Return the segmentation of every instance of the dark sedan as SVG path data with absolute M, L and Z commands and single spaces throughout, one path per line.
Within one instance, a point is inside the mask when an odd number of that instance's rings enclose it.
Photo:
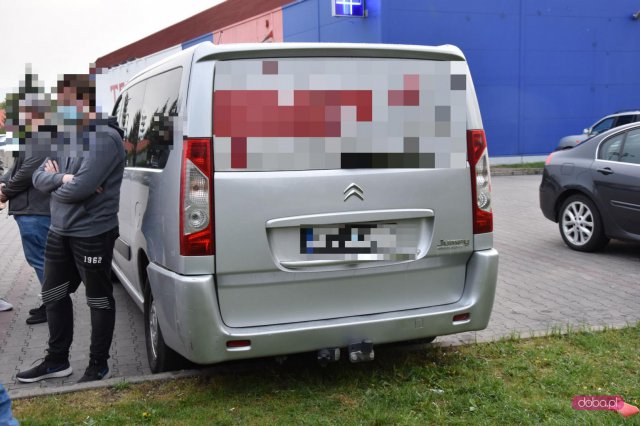
M 567 245 L 574 250 L 585 251 L 595 251 L 604 247 L 611 238 L 635 241 L 640 241 L 640 123 L 634 123 L 616 128 L 589 139 L 571 149 L 552 153 L 547 159 L 540 188 L 540 206 L 545 217 L 559 224 L 560 234 Z

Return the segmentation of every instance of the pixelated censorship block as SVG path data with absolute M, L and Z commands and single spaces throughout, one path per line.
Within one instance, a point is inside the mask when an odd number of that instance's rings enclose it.
M 273 75 L 278 74 L 278 62 L 276 61 L 263 61 L 262 64 L 262 73 L 266 75 Z
M 340 137 L 340 119 L 339 106 L 356 106 L 356 121 L 372 121 L 372 91 L 338 91 L 334 90 L 320 91 L 298 90 L 293 92 L 293 106 L 279 105 L 279 91 L 215 90 L 214 95 L 214 135 L 225 137 Z
M 388 93 L 388 100 L 389 106 L 419 106 L 419 91 L 413 90 L 390 90 Z
M 419 75 L 403 75 L 403 90 L 388 90 L 388 102 L 389 106 L 419 106 L 419 100 L 420 96 L 419 87 Z
M 214 159 L 216 171 L 241 170 L 262 171 L 355 168 L 466 168 L 466 62 L 370 58 L 281 58 L 277 59 L 239 59 L 219 62 L 216 66 L 213 96 L 213 121 Z
M 243 137 L 232 137 L 231 140 L 231 168 L 247 168 L 247 139 Z
M 455 74 L 451 75 L 451 90 L 466 90 L 466 75 L 462 74 L 462 75 L 458 74 Z

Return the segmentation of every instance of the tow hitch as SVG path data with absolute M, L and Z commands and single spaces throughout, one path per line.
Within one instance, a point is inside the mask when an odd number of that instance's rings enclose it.
M 350 344 L 348 347 L 349 356 L 349 360 L 353 363 L 369 361 L 373 361 L 375 356 L 373 347 L 373 343 L 369 340 L 364 340 L 364 341 L 357 343 Z
M 317 351 L 317 360 L 322 367 L 326 367 L 329 362 L 335 362 L 339 361 L 340 357 L 340 348 L 327 348 Z

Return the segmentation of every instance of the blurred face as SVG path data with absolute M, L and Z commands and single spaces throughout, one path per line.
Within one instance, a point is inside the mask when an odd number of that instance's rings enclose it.
M 25 115 L 25 124 L 29 130 L 30 127 L 31 131 L 37 131 L 39 126 L 45 125 L 45 113 L 40 108 L 34 107 L 30 107 L 26 108 Z
M 57 112 L 61 115 L 65 122 L 69 124 L 74 123 L 78 124 L 90 118 L 89 113 L 90 110 L 88 101 L 81 100 L 77 99 L 77 93 L 75 88 L 71 87 L 64 87 L 63 90 L 58 92 L 57 97 Z
M 64 87 L 62 92 L 58 92 L 58 105 L 67 106 L 71 106 L 75 107 L 77 111 L 81 112 L 84 105 L 83 101 L 77 99 L 77 93 L 75 88 L 71 87 Z

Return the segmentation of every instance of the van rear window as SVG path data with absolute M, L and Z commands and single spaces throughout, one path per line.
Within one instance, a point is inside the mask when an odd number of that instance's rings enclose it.
M 374 168 L 462 168 L 466 166 L 466 62 L 457 62 L 397 59 L 342 58 L 280 58 L 220 61 L 215 66 L 213 102 L 214 167 L 218 171 L 257 171 Z

